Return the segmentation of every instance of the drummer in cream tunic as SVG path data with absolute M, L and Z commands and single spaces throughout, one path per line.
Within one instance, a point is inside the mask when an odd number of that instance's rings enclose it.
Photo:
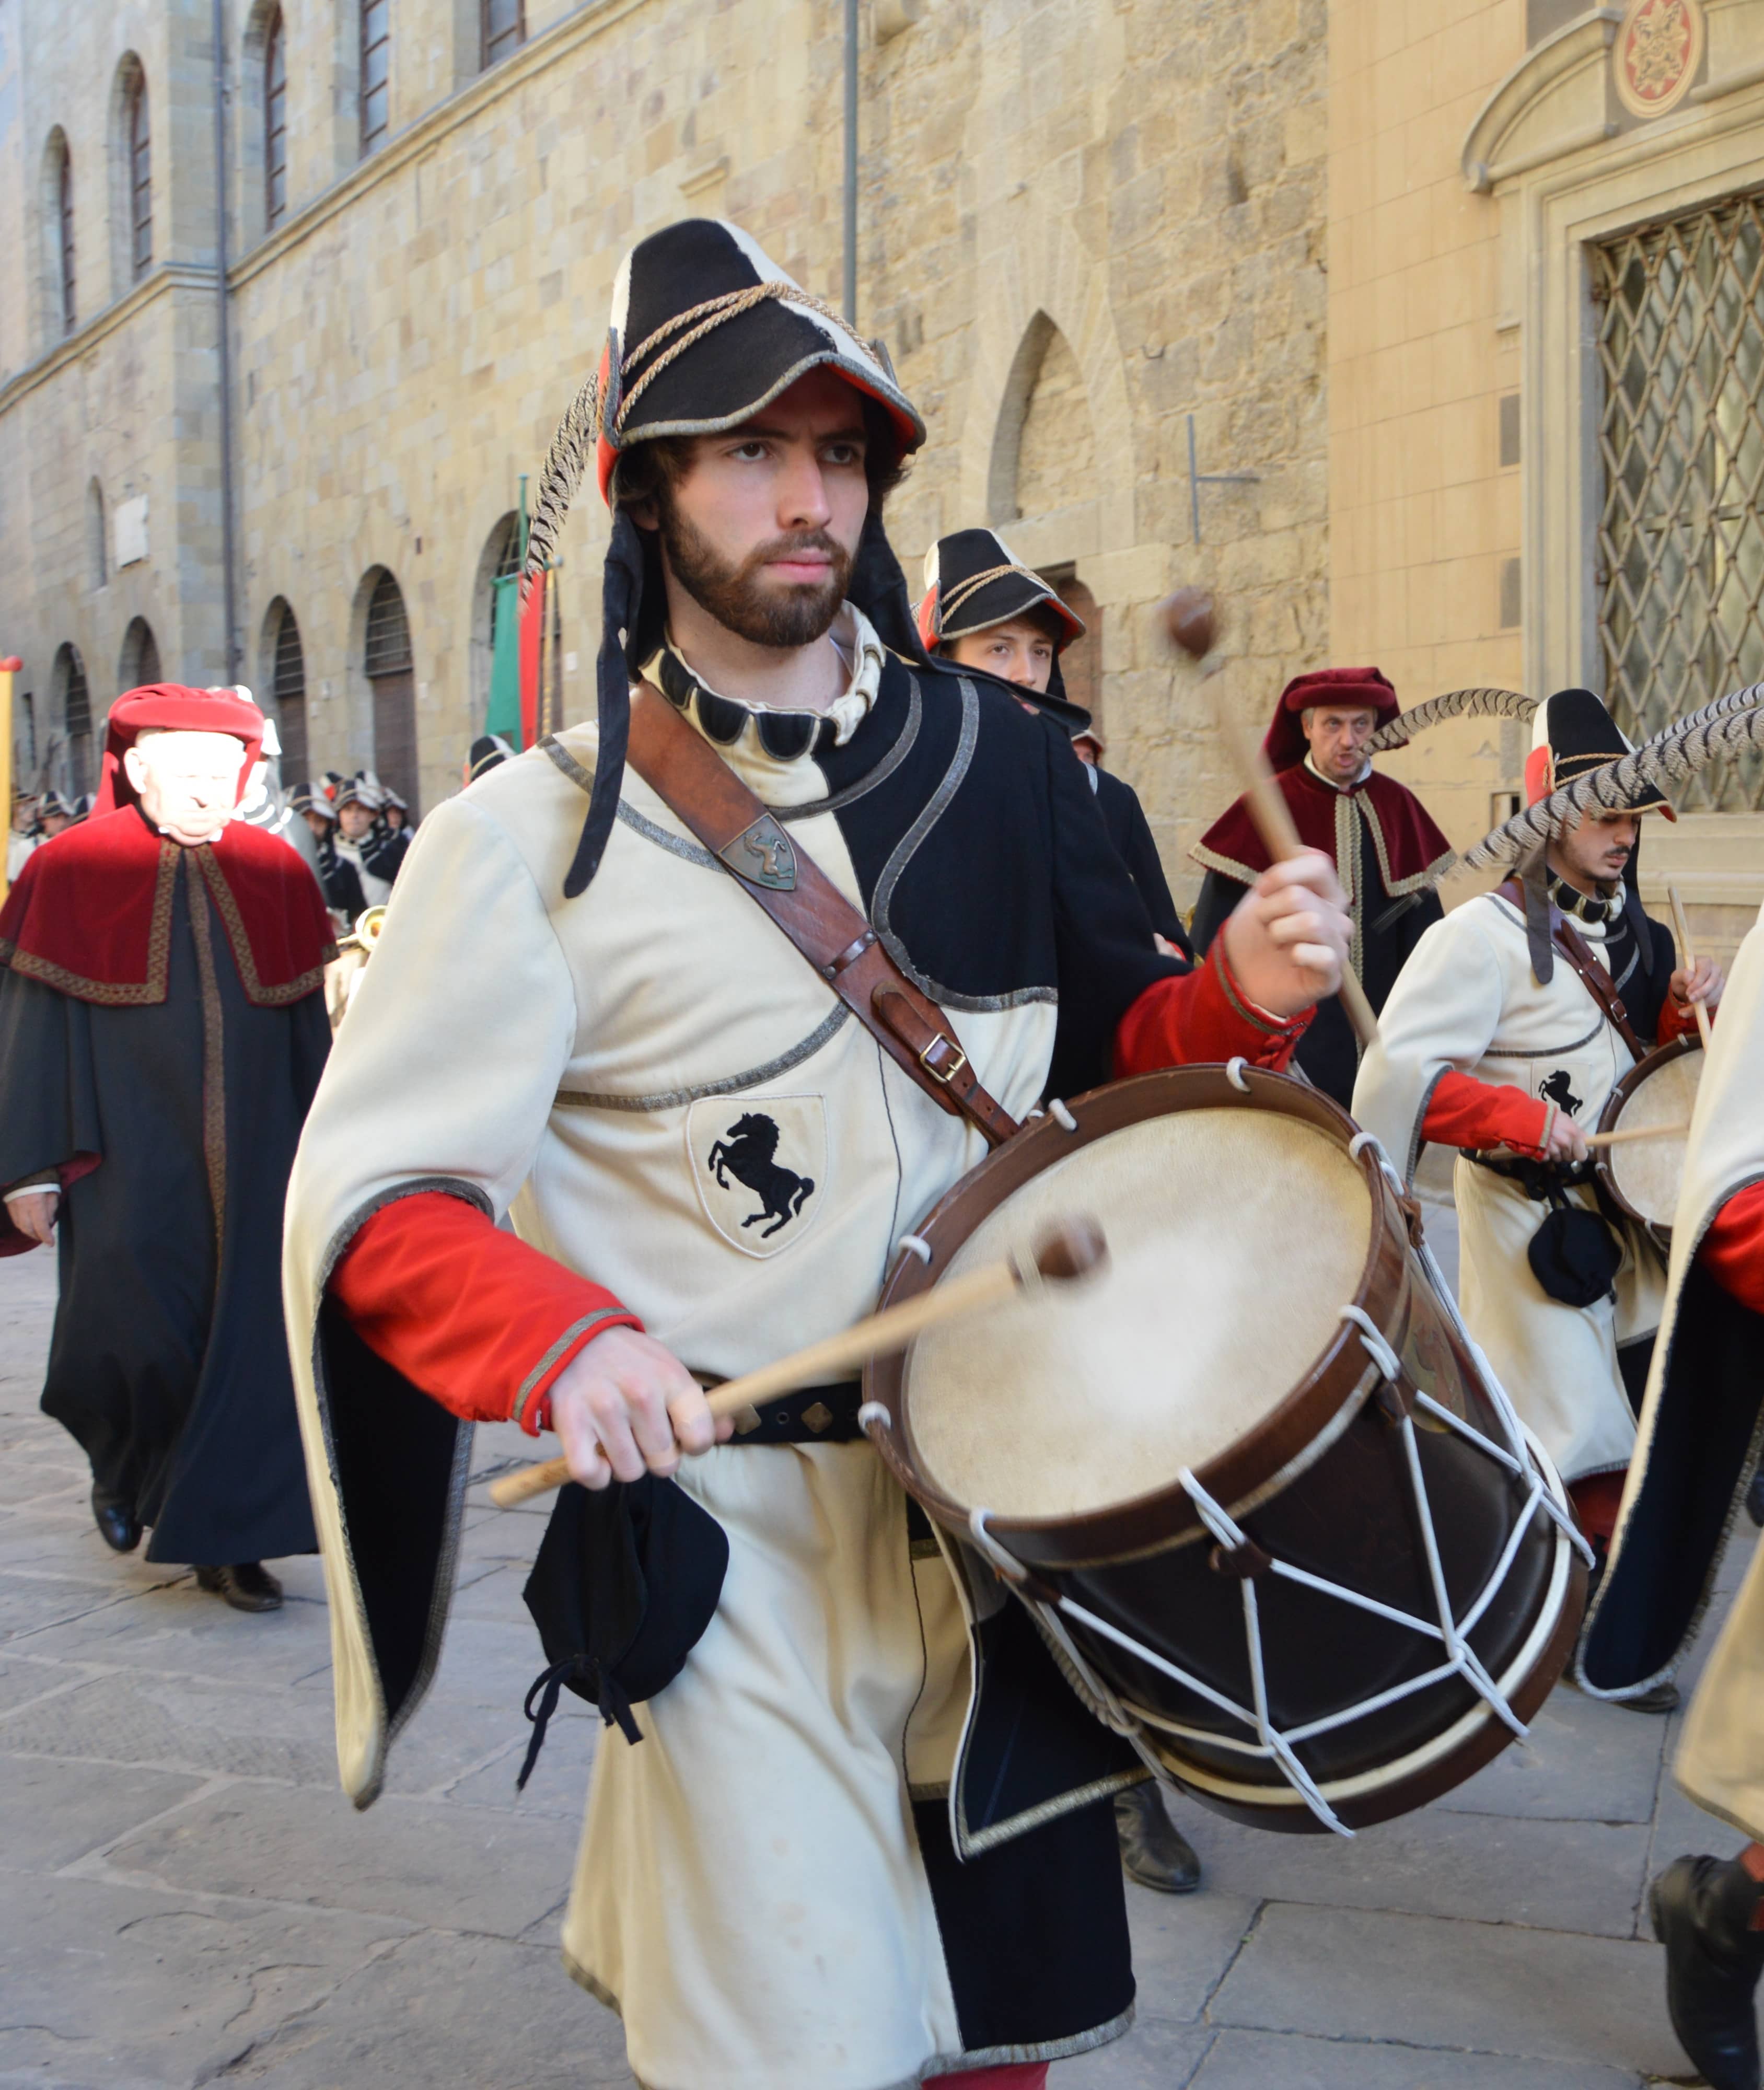
M 1693 974 L 1674 966 L 1671 932 L 1641 914 L 1628 880 L 1642 813 L 1669 808 L 1650 787 L 1630 813 L 1585 819 L 1501 889 L 1466 901 L 1429 930 L 1400 974 L 1356 1083 L 1353 1112 L 1411 1180 L 1426 1140 L 1460 1149 L 1454 1181 L 1461 1236 L 1461 1300 L 1466 1322 L 1526 1422 L 1557 1464 L 1596 1550 L 1608 1539 L 1636 1432 L 1626 1369 L 1638 1399 L 1650 1340 L 1659 1322 L 1663 1274 L 1658 1253 L 1641 1229 L 1598 1216 L 1585 1140 L 1611 1091 L 1644 1048 L 1691 1027 L 1693 993 L 1712 1008 L 1720 996 L 1720 973 L 1705 959 Z M 1592 691 L 1561 691 L 1538 707 L 1526 785 L 1531 802 L 1626 750 L 1628 745 Z M 1633 1047 L 1561 944 L 1564 917 L 1637 1040 Z
M 607 1716 L 562 1941 L 568 1967 L 623 2015 L 632 2071 L 650 2090 L 888 2090 L 924 2077 L 1018 2090 L 1126 2028 L 1134 1995 L 1110 1798 L 1144 1767 L 1068 1690 L 1021 1611 L 960 1548 L 944 1556 L 860 1434 L 851 1383 L 769 1403 L 745 1434 L 712 1423 L 700 1391 L 862 1317 L 916 1219 L 983 1155 L 982 1138 L 904 1074 L 658 793 L 622 763 L 634 673 L 764 801 L 795 854 L 820 866 L 953 1027 L 987 1087 L 1014 1115 L 1109 1074 L 1235 1056 L 1283 1066 L 1318 995 L 1333 987 L 1349 931 L 1332 871 L 1314 855 L 1267 874 L 1203 970 L 1164 957 L 1061 731 L 924 655 L 880 522 L 882 495 L 923 428 L 881 360 L 729 225 L 691 220 L 643 241 L 620 267 L 606 355 L 561 430 L 536 502 L 529 566 L 552 556 L 576 471 L 592 459 L 614 512 L 605 575 L 599 717 L 500 766 L 423 823 L 302 1146 L 289 1204 L 286 1290 L 331 1602 L 340 1762 L 346 1788 L 365 1806 L 435 1666 L 447 1607 L 474 1416 L 556 1429 L 587 1494 L 561 1497 L 538 1568 L 583 1524 L 592 1542 L 561 1579 L 577 1589 L 592 1558 L 624 1558 L 650 1599 L 602 1631 L 619 1591 L 590 1586 L 584 1677 Z

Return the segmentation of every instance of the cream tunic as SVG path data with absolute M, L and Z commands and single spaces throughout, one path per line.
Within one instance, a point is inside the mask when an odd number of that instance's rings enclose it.
M 1541 987 L 1532 973 L 1523 915 L 1504 897 L 1489 893 L 1465 902 L 1426 932 L 1380 1014 L 1379 1039 L 1362 1062 L 1353 1112 L 1410 1179 L 1419 1154 L 1425 1109 L 1440 1074 L 1452 1069 L 1561 1102 L 1590 1130 L 1633 1058 L 1571 965 L 1558 953 L 1551 982 Z M 1637 1228 L 1620 1228 L 1623 1258 L 1611 1297 L 1580 1309 L 1548 1297 L 1533 1275 L 1525 1252 L 1547 1211 L 1515 1183 L 1460 1157 L 1453 1176 L 1461 1232 L 1460 1299 L 1466 1322 L 1519 1411 L 1568 1481 L 1627 1465 L 1634 1442 L 1635 1426 L 1618 1366 L 1618 1348 L 1649 1335 L 1659 1322 L 1663 1275 L 1653 1245 Z M 1603 927 L 1575 925 L 1603 961 Z M 1568 1193 L 1590 1209 L 1595 1203 L 1590 1188 Z

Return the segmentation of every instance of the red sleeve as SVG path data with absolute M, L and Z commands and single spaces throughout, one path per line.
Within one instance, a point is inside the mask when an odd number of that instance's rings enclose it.
M 1430 1142 L 1463 1149 L 1487 1149 L 1504 1145 L 1536 1159 L 1540 1158 L 1557 1107 L 1512 1086 L 1487 1084 L 1453 1069 L 1442 1075 L 1433 1092 L 1422 1124 L 1422 1137 Z
M 1721 1207 L 1697 1250 L 1700 1260 L 1725 1291 L 1752 1312 L 1764 1315 L 1764 1183 L 1756 1183 L 1735 1194 Z
M 1663 1003 L 1657 1029 L 1657 1044 L 1663 1045 L 1697 1028 L 1693 1004 L 1688 1000 L 1680 1002 L 1669 992 Z M 1709 1013 L 1712 1026 L 1717 1011 L 1711 1009 Z
M 451 1412 L 468 1420 L 515 1421 L 531 1435 L 549 1426 L 549 1390 L 564 1366 L 592 1338 L 613 1327 L 643 1327 L 640 1320 L 610 1294 L 496 1226 L 480 1209 L 444 1192 L 413 1193 L 381 1209 L 363 1225 L 330 1278 L 328 1288 L 368 1348 Z
M 1176 1065 L 1227 1061 L 1237 1057 L 1272 1071 L 1284 1071 L 1312 1015 L 1310 1008 L 1285 1020 L 1259 1009 L 1241 994 L 1225 962 L 1224 936 L 1215 936 L 1205 960 L 1188 974 L 1160 978 L 1138 995 L 1120 1021 L 1115 1036 L 1115 1074 L 1117 1079 Z

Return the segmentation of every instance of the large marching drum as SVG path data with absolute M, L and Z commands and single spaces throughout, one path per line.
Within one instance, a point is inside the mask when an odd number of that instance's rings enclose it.
M 1235 1063 L 1153 1073 L 1054 1106 L 957 1185 L 908 1243 L 884 1297 L 890 1305 L 1006 1254 L 1026 1268 L 1051 1223 L 1092 1214 L 1109 1244 L 1106 1266 L 1078 1284 L 1043 1287 L 1010 1307 L 944 1323 L 867 1369 L 864 1424 L 897 1476 L 942 1527 L 979 1548 L 1032 1611 L 1073 1687 L 1160 1772 L 1220 1812 L 1276 1830 L 1346 1829 L 1396 1816 L 1457 1785 L 1522 1731 L 1567 1662 L 1583 1609 L 1586 1572 L 1560 1481 L 1470 1342 L 1422 1241 L 1418 1219 L 1374 1141 L 1314 1089 Z

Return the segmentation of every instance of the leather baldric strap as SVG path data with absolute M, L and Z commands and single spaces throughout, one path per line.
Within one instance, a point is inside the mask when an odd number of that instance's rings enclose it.
M 1584 938 L 1552 904 L 1550 910 L 1551 940 L 1555 948 L 1568 960 L 1607 1020 L 1617 1031 L 1635 1061 L 1646 1057 L 1648 1050 L 1629 1022 L 1627 1008 L 1607 967 L 1601 963 Z M 1517 879 L 1508 879 L 1499 888 L 1499 894 L 1523 912 L 1525 905 L 1524 892 Z
M 632 707 L 627 762 L 736 879 L 901 1067 L 946 1112 L 965 1117 L 995 1146 L 1018 1130 L 1018 1122 L 983 1089 L 942 1010 L 908 979 L 880 944 L 870 924 L 793 841 L 733 770 L 651 684 L 644 682 Z

